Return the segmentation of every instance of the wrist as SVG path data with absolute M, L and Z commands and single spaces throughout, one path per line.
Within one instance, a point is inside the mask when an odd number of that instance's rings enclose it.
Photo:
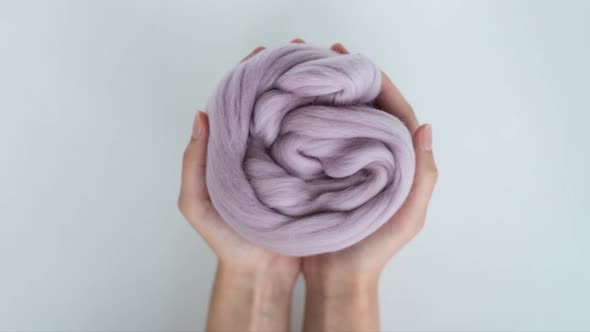
M 365 297 L 371 297 L 377 294 L 379 275 L 375 274 L 366 275 L 360 274 L 349 276 L 343 276 L 339 274 L 324 274 L 311 276 L 309 273 L 304 275 L 306 286 L 308 292 L 324 298 L 355 299 L 362 299 Z
M 304 331 L 327 330 L 337 331 L 342 330 L 379 330 L 378 305 L 378 273 L 358 273 L 346 274 L 339 271 L 316 270 L 312 272 L 308 270 L 304 272 L 306 286 L 306 297 Z
M 294 282 L 284 277 L 273 267 L 258 267 L 242 266 L 238 264 L 229 264 L 219 261 L 210 303 L 207 330 L 252 330 L 287 331 L 289 318 L 292 291 Z M 228 312 L 233 314 L 228 316 Z
M 342 265 L 337 262 L 333 264 L 328 257 L 317 256 L 304 259 L 303 274 L 306 283 L 306 287 L 326 296 L 334 295 L 343 296 L 357 296 L 365 293 L 376 292 L 381 271 L 381 269 L 375 268 L 367 268 L 361 269 L 356 266 Z
M 266 264 L 260 264 L 252 266 L 233 263 L 219 260 L 217 272 L 220 277 L 227 282 L 232 284 L 236 287 L 253 290 L 260 290 L 272 288 L 274 292 L 280 292 L 289 293 L 293 287 L 298 273 L 285 268 L 282 270 L 280 265 Z

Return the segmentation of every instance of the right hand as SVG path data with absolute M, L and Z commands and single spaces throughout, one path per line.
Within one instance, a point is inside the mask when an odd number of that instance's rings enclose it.
M 406 125 L 413 137 L 413 141 L 416 157 L 416 171 L 411 191 L 401 208 L 394 215 L 390 220 L 374 233 L 356 244 L 340 251 L 311 256 L 303 258 L 303 272 L 308 284 L 314 284 L 319 289 L 336 289 L 360 282 L 376 283 L 381 271 L 388 260 L 415 236 L 422 228 L 425 222 L 428 205 L 438 177 L 438 172 L 434 161 L 432 149 L 432 134 L 430 125 L 424 125 L 420 126 L 412 109 L 386 74 L 382 72 L 382 87 L 376 101 L 380 109 L 397 117 Z M 342 54 L 349 54 L 342 44 L 334 44 L 331 49 Z

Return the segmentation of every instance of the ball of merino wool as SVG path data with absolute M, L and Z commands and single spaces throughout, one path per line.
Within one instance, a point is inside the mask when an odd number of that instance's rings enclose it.
M 225 222 L 245 238 L 266 249 L 293 256 L 304 256 L 339 250 L 355 244 L 375 231 L 392 217 L 408 195 L 414 177 L 415 159 L 410 133 L 400 120 L 372 105 L 381 88 L 381 73 L 375 64 L 363 55 L 342 55 L 330 50 L 299 44 L 264 50 L 231 70 L 220 83 L 208 103 L 210 127 L 206 180 L 212 202 Z

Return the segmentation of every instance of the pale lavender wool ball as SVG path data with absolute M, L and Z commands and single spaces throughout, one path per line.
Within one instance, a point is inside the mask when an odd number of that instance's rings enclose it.
M 239 65 L 226 75 L 211 98 L 208 105 L 210 132 L 206 178 L 211 200 L 225 222 L 245 238 L 266 249 L 293 256 L 304 256 L 339 250 L 355 244 L 382 226 L 399 208 L 409 193 L 415 170 L 415 157 L 410 133 L 400 120 L 372 105 L 380 90 L 381 74 L 375 64 L 363 55 L 342 55 L 330 50 L 299 44 L 289 45 L 265 50 Z

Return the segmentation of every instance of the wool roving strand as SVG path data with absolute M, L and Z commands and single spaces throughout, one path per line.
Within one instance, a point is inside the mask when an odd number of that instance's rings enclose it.
M 339 250 L 355 244 L 375 231 L 392 217 L 405 200 L 412 184 L 415 168 L 415 159 L 410 132 L 399 119 L 373 106 L 381 85 L 380 69 L 364 55 L 343 55 L 330 50 L 299 44 L 290 45 L 264 50 L 237 66 L 225 76 L 210 99 L 207 108 L 210 126 L 206 179 L 211 200 L 223 220 L 245 238 L 266 249 L 293 256 L 304 256 Z

